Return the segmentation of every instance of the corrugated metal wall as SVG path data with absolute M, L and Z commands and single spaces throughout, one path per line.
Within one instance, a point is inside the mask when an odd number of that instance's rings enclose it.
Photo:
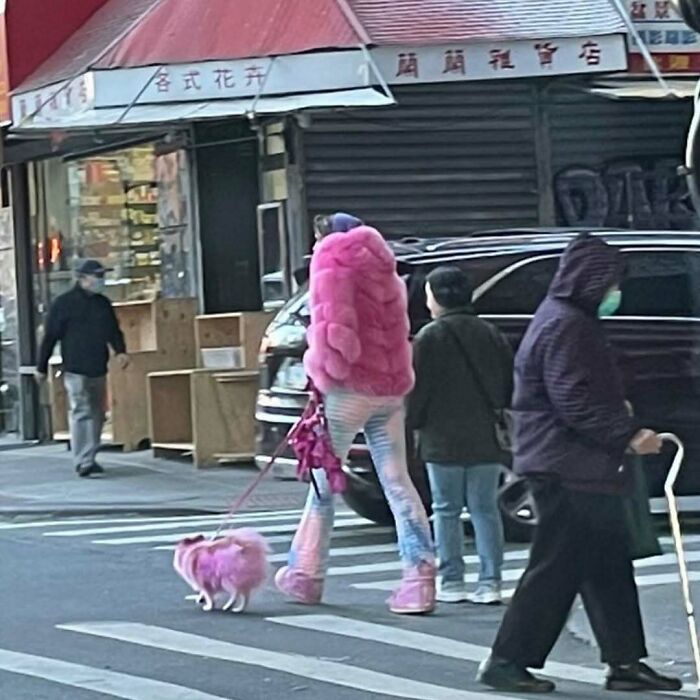
M 538 220 L 538 199 L 533 82 L 511 81 L 427 85 L 396 88 L 399 107 L 314 117 L 312 126 L 304 135 L 307 206 L 312 214 L 337 210 L 352 211 L 376 225 L 389 236 L 416 235 L 432 236 L 466 234 L 478 228 L 536 224 Z
M 399 87 L 394 91 L 400 105 L 394 108 L 314 116 L 311 128 L 304 133 L 306 203 L 311 214 L 336 210 L 353 211 L 391 235 L 459 235 L 486 228 L 565 224 L 555 186 L 556 176 L 570 167 L 584 167 L 605 173 L 608 165 L 622 160 L 639 162 L 648 173 L 663 160 L 671 175 L 681 160 L 691 112 L 690 101 L 616 100 L 595 96 L 565 79 L 558 81 L 515 80 Z M 670 176 L 667 182 L 644 180 L 651 201 L 659 188 L 676 193 L 684 184 Z M 642 208 L 674 209 L 673 196 L 663 206 L 641 201 Z M 640 220 L 639 225 L 664 225 L 664 219 L 659 217 Z M 618 212 L 606 225 L 625 225 L 625 217 Z
M 618 159 L 640 159 L 648 162 L 669 158 L 682 162 L 686 134 L 692 114 L 691 100 L 616 100 L 592 95 L 581 90 L 567 89 L 562 86 L 543 93 L 543 98 L 549 117 L 552 163 L 554 174 L 567 167 L 582 166 L 597 168 Z
M 613 100 L 558 86 L 542 93 L 542 101 L 548 114 L 553 192 L 557 222 L 564 225 L 580 224 L 647 229 L 693 229 L 695 222 L 684 176 L 678 176 L 677 168 L 683 161 L 686 135 L 692 114 L 691 100 Z

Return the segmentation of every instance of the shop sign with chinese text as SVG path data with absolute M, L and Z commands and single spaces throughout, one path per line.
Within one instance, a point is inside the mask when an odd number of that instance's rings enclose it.
M 642 40 L 646 45 L 663 73 L 700 73 L 700 35 L 688 27 L 680 16 L 676 13 L 670 0 L 628 0 L 627 4 L 632 18 Z M 649 72 L 635 39 L 630 35 L 630 73 Z
M 532 77 L 623 70 L 627 67 L 627 60 L 624 39 L 620 34 L 607 36 L 504 42 L 478 43 L 396 49 L 387 47 L 376 49 L 373 54 L 379 68 L 389 83 L 398 84 Z

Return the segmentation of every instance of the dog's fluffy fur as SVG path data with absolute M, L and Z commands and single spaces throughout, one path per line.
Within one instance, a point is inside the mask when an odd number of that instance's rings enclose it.
M 201 536 L 186 538 L 177 545 L 174 556 L 173 564 L 176 571 L 199 596 L 198 600 L 203 603 L 203 610 L 208 611 L 214 610 L 216 594 L 226 593 L 229 597 L 222 609 L 241 612 L 245 609 L 252 594 L 266 582 L 269 573 L 268 558 L 269 548 L 263 536 L 254 530 L 245 528 L 231 531 L 224 536 L 213 541 L 208 540 Z

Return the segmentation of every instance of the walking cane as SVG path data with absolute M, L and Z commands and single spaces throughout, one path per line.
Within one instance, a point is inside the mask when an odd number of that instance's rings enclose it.
M 690 636 L 690 640 L 698 685 L 698 694 L 700 698 L 700 645 L 696 625 L 694 608 L 683 544 L 676 498 L 673 490 L 681 468 L 685 453 L 685 447 L 678 437 L 670 433 L 664 433 L 659 435 L 663 441 L 673 443 L 677 449 L 665 483 L 664 489 L 668 505 L 673 538 L 676 554 L 678 561 L 681 584 Z

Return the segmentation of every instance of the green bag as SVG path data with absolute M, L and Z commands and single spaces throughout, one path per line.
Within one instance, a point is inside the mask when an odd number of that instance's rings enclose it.
M 632 494 L 624 498 L 625 517 L 629 534 L 630 554 L 633 561 L 661 555 L 662 551 L 649 505 L 649 496 L 642 458 L 636 457 L 630 466 L 633 478 L 633 490 Z

